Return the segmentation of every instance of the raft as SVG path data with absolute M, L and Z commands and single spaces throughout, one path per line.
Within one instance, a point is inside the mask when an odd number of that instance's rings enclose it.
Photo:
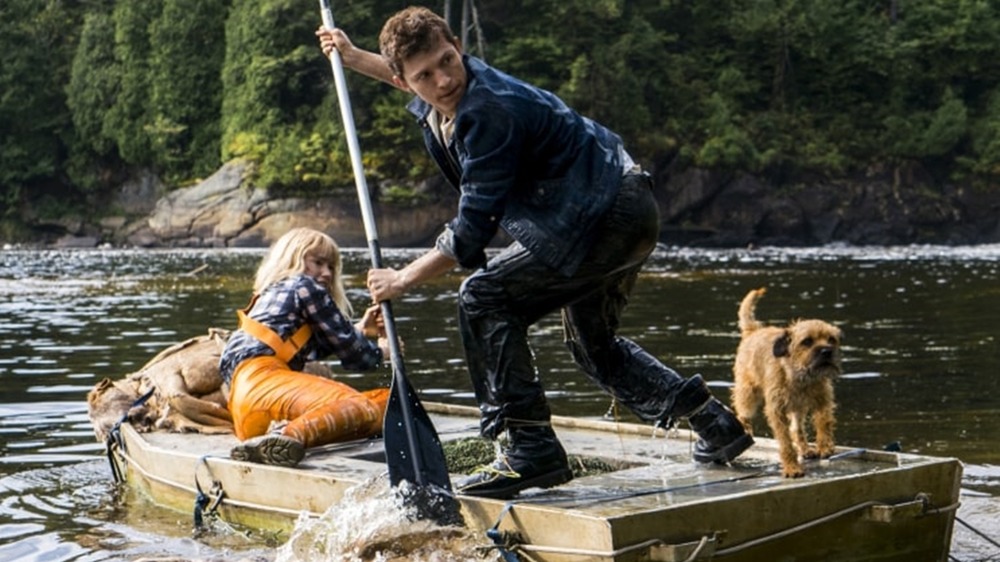
M 691 460 L 695 435 L 681 428 L 667 431 L 640 424 L 556 416 L 552 424 L 573 462 L 602 460 L 610 469 L 576 478 L 568 484 L 547 490 L 530 489 L 510 501 L 458 496 L 466 526 L 502 539 L 504 549 L 519 559 L 544 562 L 733 561 L 911 562 L 947 560 L 959 498 L 962 468 L 958 459 L 864 449 L 838 448 L 832 458 L 805 463 L 806 477 L 791 480 L 781 476 L 776 442 L 763 438 L 730 465 L 702 465 Z M 164 507 L 191 514 L 192 504 L 230 523 L 263 530 L 288 531 L 302 514 L 318 516 L 340 500 L 349 489 L 386 473 L 383 442 L 373 439 L 310 450 L 299 467 L 286 468 L 229 460 L 228 451 L 237 442 L 234 436 L 156 432 L 142 433 L 123 423 L 109 452 L 116 470 L 127 483 Z M 477 408 L 424 402 L 443 444 L 477 436 Z M 453 484 L 464 475 L 451 474 Z

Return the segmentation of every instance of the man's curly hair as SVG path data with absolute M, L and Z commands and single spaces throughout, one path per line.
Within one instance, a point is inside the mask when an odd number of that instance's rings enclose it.
M 449 42 L 456 42 L 456 37 L 445 20 L 427 8 L 411 6 L 394 14 L 384 25 L 380 33 L 379 42 L 381 53 L 395 75 L 403 77 L 403 61 L 411 56 L 426 52 L 435 45 L 439 37 Z

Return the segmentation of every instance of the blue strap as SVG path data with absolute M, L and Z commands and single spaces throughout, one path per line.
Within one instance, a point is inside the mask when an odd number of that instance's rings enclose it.
M 515 504 L 514 502 L 508 502 L 500 513 L 495 523 L 490 529 L 486 530 L 486 534 L 493 542 L 501 556 L 505 562 L 520 562 L 516 554 L 508 550 L 508 546 L 505 539 L 505 534 L 498 529 L 501 522 L 508 512 L 512 509 Z
M 197 491 L 194 507 L 193 517 L 195 530 L 198 531 L 203 530 L 205 515 L 213 515 L 221 503 L 225 494 L 219 481 L 213 481 L 213 492 L 217 494 L 213 502 L 211 496 L 203 491 L 200 485 L 197 474 L 197 466 L 196 464 L 195 481 L 195 487 Z M 203 455 L 199 460 L 199 464 L 204 464 L 208 468 L 207 459 L 210 455 Z
M 106 448 L 106 452 L 111 467 L 113 480 L 117 484 L 124 482 L 124 473 L 118 465 L 115 458 L 114 451 L 116 447 L 120 448 L 124 450 L 124 443 L 121 436 L 120 429 L 121 425 L 128 420 L 129 411 L 133 408 L 143 405 L 151 398 L 156 389 L 153 387 L 144 394 L 134 401 L 125 413 L 112 427 L 109 431 L 105 442 Z
M 195 500 L 193 516 L 195 529 L 199 530 L 203 528 L 203 516 L 205 507 L 207 507 L 210 499 L 208 495 L 203 492 L 197 477 L 197 470 L 195 476 L 195 485 L 197 492 Z M 202 456 L 199 462 L 205 462 L 206 456 Z

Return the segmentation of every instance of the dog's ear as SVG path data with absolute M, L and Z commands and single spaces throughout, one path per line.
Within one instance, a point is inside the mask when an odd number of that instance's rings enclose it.
M 773 344 L 773 355 L 776 357 L 784 357 L 789 355 L 789 348 L 791 339 L 790 334 L 785 330 L 780 337 L 776 338 Z

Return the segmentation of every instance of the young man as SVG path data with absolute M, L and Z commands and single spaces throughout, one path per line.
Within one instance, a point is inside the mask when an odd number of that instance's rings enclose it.
M 319 29 L 316 34 L 327 57 L 336 47 L 345 66 L 416 95 L 408 107 L 422 127 L 427 149 L 451 184 L 461 193 L 457 213 L 431 250 L 401 269 L 372 269 L 368 275 L 368 287 L 375 301 L 394 299 L 413 286 L 458 266 L 474 271 L 462 284 L 459 297 L 460 329 L 472 381 L 481 412 L 481 435 L 494 441 L 506 430 L 509 441 L 496 462 L 459 483 L 459 493 L 509 499 L 528 487 L 553 487 L 572 479 L 565 453 L 550 424 L 550 410 L 527 341 L 527 328 L 547 314 L 561 309 L 567 345 L 579 366 L 598 385 L 645 420 L 667 425 L 684 418 L 699 435 L 694 458 L 701 462 L 727 463 L 754 443 L 730 410 L 713 397 L 700 376 L 683 378 L 633 342 L 616 335 L 620 317 L 638 273 L 657 243 L 659 219 L 649 177 L 632 162 L 617 134 L 571 110 L 553 94 L 517 80 L 464 53 L 446 21 L 425 8 L 410 7 L 389 18 L 380 34 L 381 55 L 356 48 L 342 30 Z M 488 261 L 483 250 L 501 227 L 515 242 Z

